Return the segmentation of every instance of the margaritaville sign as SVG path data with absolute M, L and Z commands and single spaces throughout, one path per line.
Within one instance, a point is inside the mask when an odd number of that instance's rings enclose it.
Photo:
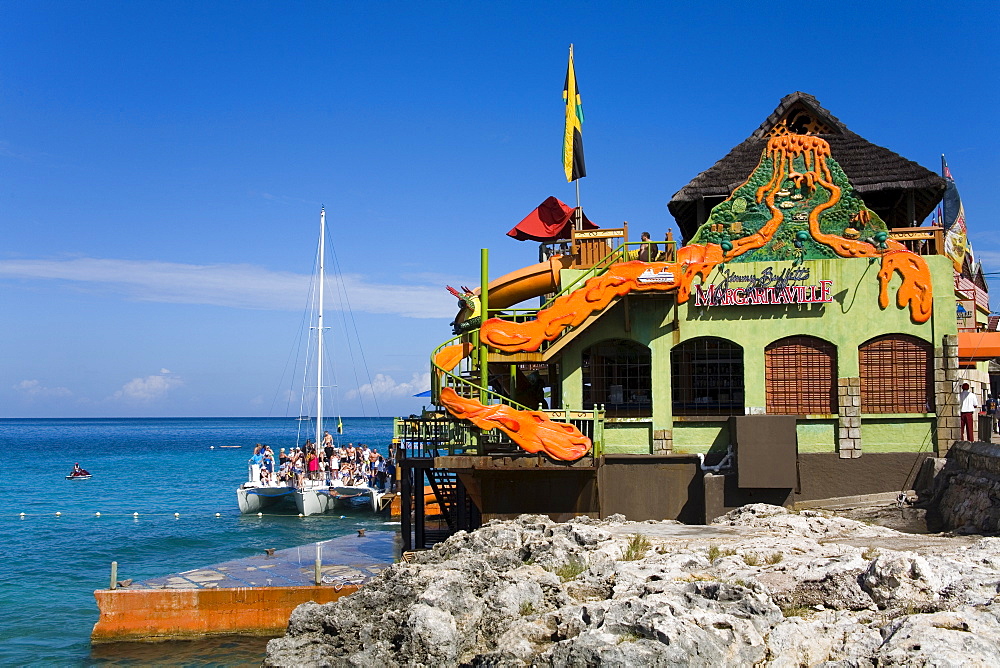
M 760 274 L 743 275 L 737 274 L 725 268 L 721 269 L 718 282 L 707 285 L 694 285 L 695 306 L 727 306 L 804 304 L 827 303 L 834 301 L 831 294 L 833 280 L 819 280 L 817 284 L 812 285 L 802 284 L 810 281 L 810 267 L 786 268 L 776 273 L 772 267 L 766 267 Z

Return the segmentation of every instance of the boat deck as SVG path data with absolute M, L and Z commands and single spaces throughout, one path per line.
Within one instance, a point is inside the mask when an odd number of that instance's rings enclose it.
M 366 531 L 364 536 L 350 535 L 281 550 L 242 558 L 130 584 L 129 589 L 206 589 L 219 588 L 308 586 L 314 584 L 314 570 L 318 545 L 321 562 L 322 583 L 326 585 L 360 585 L 376 576 L 393 562 L 400 552 L 398 533 L 391 531 Z

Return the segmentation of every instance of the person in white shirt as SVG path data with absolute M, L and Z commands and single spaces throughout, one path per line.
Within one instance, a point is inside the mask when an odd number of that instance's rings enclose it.
M 978 411 L 980 404 L 979 400 L 976 394 L 970 390 L 970 385 L 966 382 L 962 384 L 962 390 L 959 395 L 959 399 L 961 415 L 961 429 L 968 441 L 975 441 L 973 425 L 974 416 Z

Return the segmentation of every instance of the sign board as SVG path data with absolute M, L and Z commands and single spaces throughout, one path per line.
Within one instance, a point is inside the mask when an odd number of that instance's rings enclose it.
M 974 299 L 957 300 L 956 309 L 957 325 L 959 331 L 975 331 L 978 329 L 977 320 L 977 307 Z
M 833 280 L 819 280 L 815 285 L 804 284 L 810 280 L 811 269 L 807 267 L 797 267 L 785 268 L 778 272 L 772 267 L 767 267 L 758 274 L 737 274 L 727 268 L 722 268 L 716 281 L 711 284 L 694 286 L 695 306 L 736 306 L 759 305 L 782 305 L 828 303 L 833 301 L 832 292 Z

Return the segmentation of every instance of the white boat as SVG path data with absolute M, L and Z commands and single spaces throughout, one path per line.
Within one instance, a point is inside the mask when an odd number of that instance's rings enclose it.
M 302 486 L 281 485 L 283 486 L 263 485 L 253 479 L 253 473 L 251 469 L 250 480 L 237 488 L 237 497 L 241 513 L 248 514 L 259 513 L 263 509 L 289 499 L 293 500 L 299 513 L 304 516 L 320 514 L 333 510 L 358 498 L 369 501 L 372 510 L 378 510 L 384 493 L 368 486 L 352 486 L 330 485 L 325 481 L 305 479 Z M 316 382 L 316 399 L 315 418 L 301 415 L 296 420 L 303 422 L 315 419 L 315 441 L 318 454 L 323 444 L 323 359 L 325 263 L 325 209 L 321 209 L 318 257 L 315 366 Z M 336 425 L 339 434 L 343 431 L 339 418 Z

